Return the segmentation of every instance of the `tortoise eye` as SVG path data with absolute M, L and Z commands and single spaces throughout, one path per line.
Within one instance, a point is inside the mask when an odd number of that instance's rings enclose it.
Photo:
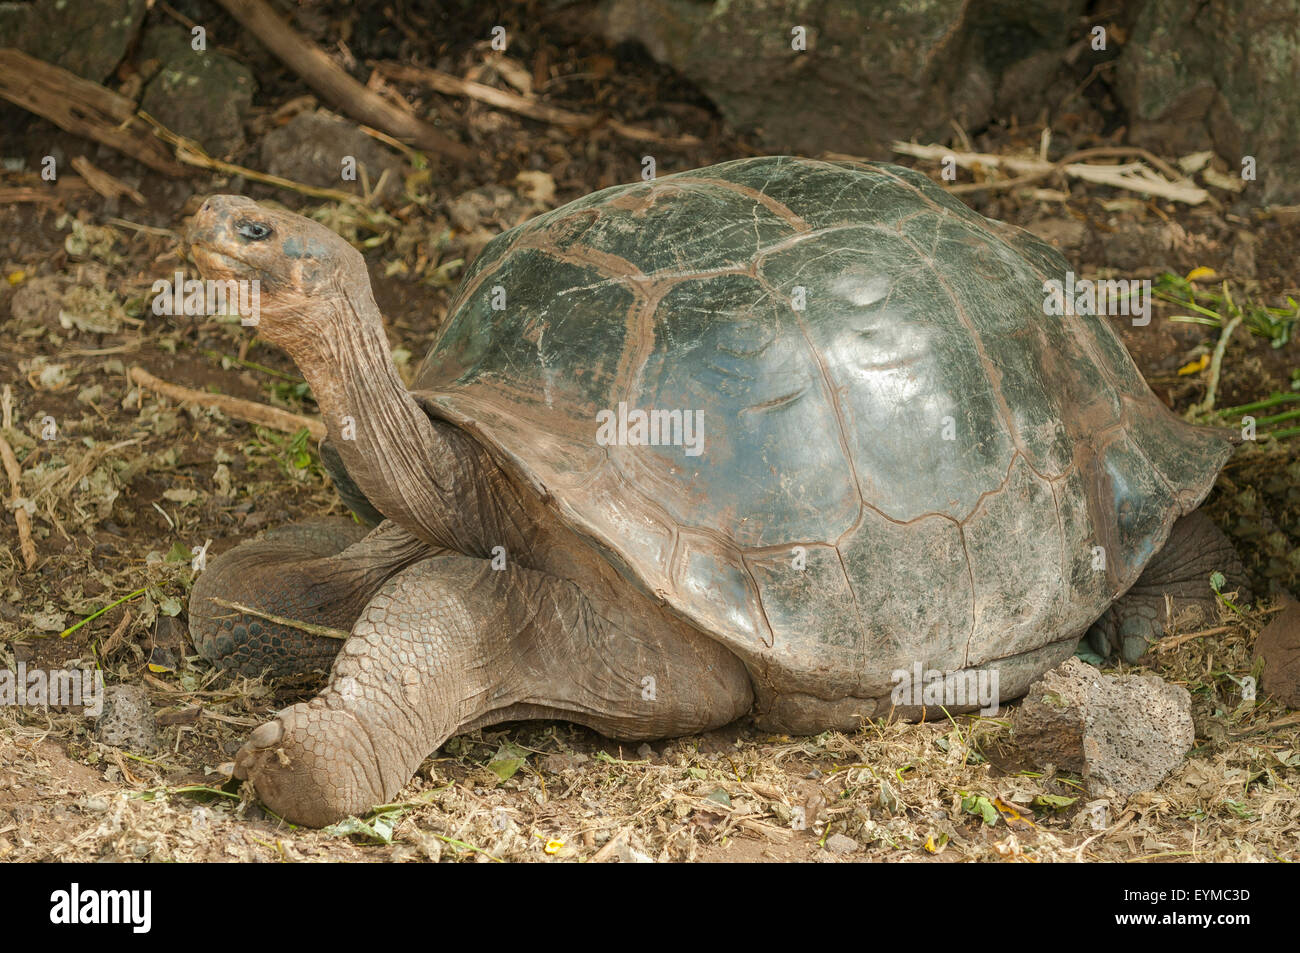
M 246 221 L 241 221 L 236 224 L 237 233 L 244 238 L 253 241 L 260 241 L 269 237 L 272 233 L 272 228 L 268 225 L 256 222 Z

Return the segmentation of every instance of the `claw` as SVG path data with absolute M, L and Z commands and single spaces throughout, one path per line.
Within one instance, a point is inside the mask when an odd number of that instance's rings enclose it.
M 249 736 L 248 743 L 252 748 L 263 749 L 268 748 L 278 743 L 284 735 L 284 729 L 281 721 L 277 718 L 276 720 L 264 723 L 255 729 Z
M 253 771 L 265 757 L 264 752 L 276 746 L 284 738 L 285 730 L 282 719 L 278 717 L 276 719 L 262 724 L 252 731 L 247 740 L 236 755 L 233 767 L 233 776 L 240 780 L 249 780 Z

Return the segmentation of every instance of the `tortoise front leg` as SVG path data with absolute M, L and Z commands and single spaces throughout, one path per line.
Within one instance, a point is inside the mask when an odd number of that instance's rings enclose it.
M 1200 603 L 1208 611 L 1214 609 L 1216 597 L 1208 581 L 1216 570 L 1225 576 L 1224 591 L 1237 591 L 1242 602 L 1251 599 L 1251 591 L 1239 558 L 1230 541 L 1206 515 L 1198 511 L 1176 520 L 1164 547 L 1154 555 L 1135 584 L 1087 632 L 1088 645 L 1105 660 L 1120 655 L 1128 663 L 1134 663 L 1163 635 L 1167 616 L 1166 594 L 1172 599 L 1175 614 L 1189 603 Z
M 510 719 L 559 717 L 582 723 L 619 738 L 647 738 L 687 734 L 728 723 L 750 709 L 749 676 L 736 656 L 656 609 L 608 606 L 599 614 L 573 584 L 541 572 L 514 567 L 494 571 L 488 561 L 449 554 L 415 564 L 388 581 L 361 614 L 323 692 L 308 703 L 291 706 L 254 731 L 236 759 L 235 776 L 251 780 L 260 799 L 283 819 L 318 827 L 392 799 L 428 755 L 458 730 Z

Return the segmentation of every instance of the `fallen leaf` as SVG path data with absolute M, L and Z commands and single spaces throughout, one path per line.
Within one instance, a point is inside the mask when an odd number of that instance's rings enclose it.
M 730 808 L 732 804 L 729 794 L 724 789 L 718 788 L 706 796 L 706 800 L 712 801 Z
M 32 617 L 32 625 L 39 631 L 46 631 L 61 632 L 65 628 L 66 614 L 61 612 L 53 611 L 36 612 Z
M 502 781 L 509 780 L 522 766 L 526 762 L 527 752 L 510 743 L 502 743 L 487 765 L 488 769 Z
M 524 197 L 537 204 L 548 208 L 554 205 L 556 193 L 556 184 L 552 176 L 541 170 L 526 170 L 518 173 L 515 180 L 520 192 Z
M 1000 815 L 997 809 L 988 797 L 981 795 L 964 795 L 962 799 L 962 810 L 970 814 L 980 816 L 986 825 L 995 825 Z
M 1079 798 L 1050 794 L 1042 794 L 1035 797 L 1032 802 L 1032 806 L 1044 810 L 1058 812 L 1064 810 L 1076 802 Z

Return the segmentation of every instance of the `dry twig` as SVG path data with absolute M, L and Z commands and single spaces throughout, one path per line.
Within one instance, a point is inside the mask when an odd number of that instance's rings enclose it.
M 336 628 L 307 622 L 273 614 L 241 603 L 213 597 L 209 600 L 217 605 L 261 618 L 271 622 L 300 630 L 309 634 L 344 641 L 352 637 L 349 632 Z
M 147 113 L 141 110 L 139 117 L 154 127 L 155 133 L 163 140 L 174 146 L 177 159 L 186 164 L 244 178 L 307 195 L 355 205 L 364 202 L 362 197 L 342 190 L 312 186 L 210 157 L 198 143 L 172 132 Z
M 234 418 L 290 434 L 306 428 L 314 439 L 320 440 L 327 434 L 324 424 L 319 420 L 255 402 L 220 394 L 202 392 L 164 381 L 137 366 L 130 369 L 130 379 L 138 385 L 178 401 L 195 403 L 208 408 L 215 408 Z
M 8 441 L 0 433 L 0 458 L 10 486 L 10 497 L 8 504 L 13 511 L 18 533 L 20 549 L 27 569 L 31 571 L 37 560 L 37 555 L 31 535 L 30 517 L 19 500 L 21 496 L 21 469 Z
M 1207 191 L 1195 185 L 1154 154 L 1136 147 L 1101 147 L 1077 151 L 1054 163 L 1043 159 L 964 152 L 937 145 L 924 145 L 895 141 L 892 145 L 895 152 L 934 161 L 951 157 L 961 168 L 1004 168 L 1021 174 L 1015 178 L 988 183 L 963 183 L 946 187 L 953 193 L 1006 189 L 1036 183 L 1058 173 L 1096 183 L 1143 193 L 1193 205 L 1202 203 L 1211 197 Z M 1155 167 L 1164 177 L 1140 162 L 1132 162 L 1119 165 L 1098 165 L 1080 161 L 1087 158 L 1133 156 Z
M 534 99 L 461 78 L 436 69 L 389 62 L 374 63 L 377 72 L 387 79 L 424 85 L 440 93 L 465 97 L 536 120 L 577 129 L 588 129 L 603 123 L 600 117 L 586 115 L 538 102 Z M 702 141 L 694 135 L 665 136 L 650 130 L 609 119 L 604 122 L 615 134 L 634 141 L 654 142 L 681 148 L 699 145 Z
M 91 189 L 103 197 L 109 199 L 125 196 L 139 206 L 144 206 L 146 202 L 142 194 L 115 177 L 97 168 L 84 156 L 79 156 L 71 160 L 71 165 L 79 172 Z
M 217 0 L 225 9 L 290 69 L 327 100 L 355 119 L 412 142 L 416 147 L 439 154 L 459 162 L 470 162 L 473 152 L 427 123 L 404 111 L 351 77 L 318 47 L 287 24 L 262 0 Z

